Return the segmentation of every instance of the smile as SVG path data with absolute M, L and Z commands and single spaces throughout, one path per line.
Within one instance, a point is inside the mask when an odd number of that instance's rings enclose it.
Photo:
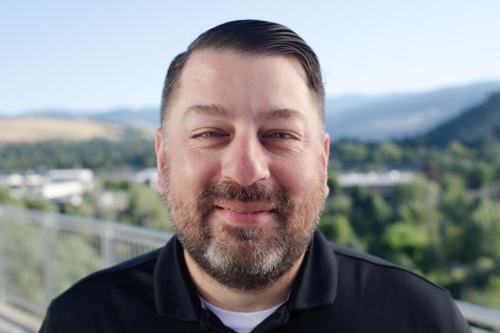
M 240 214 L 252 214 L 269 213 L 274 211 L 273 207 L 267 204 L 254 202 L 250 203 L 234 202 L 227 202 L 214 205 L 217 208 L 225 211 L 232 212 Z
M 220 207 L 218 206 L 216 206 L 225 210 L 236 212 L 242 214 L 250 214 L 257 213 L 270 212 L 270 210 L 266 210 L 250 211 L 245 211 L 236 209 Z

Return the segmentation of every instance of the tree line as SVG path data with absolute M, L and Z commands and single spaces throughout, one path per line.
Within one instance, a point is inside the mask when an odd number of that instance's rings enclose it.
M 332 148 L 332 159 L 329 182 L 332 194 L 328 200 L 319 226 L 330 240 L 366 251 L 401 265 L 419 273 L 450 290 L 454 297 L 500 310 L 500 141 L 488 140 L 474 146 L 464 144 L 453 140 L 443 147 L 436 147 L 405 143 L 385 142 L 366 144 L 352 141 L 338 142 Z M 390 192 L 381 192 L 360 187 L 342 190 L 337 181 L 337 175 L 343 170 L 369 171 L 370 170 L 410 169 L 420 171 L 420 176 L 414 182 L 395 185 Z
M 145 139 L 131 133 L 123 139 L 118 141 L 112 141 L 104 139 L 95 139 L 87 141 L 67 141 L 57 140 L 33 143 L 14 143 L 0 144 L 0 171 L 5 172 L 33 169 L 76 168 L 88 168 L 92 169 L 107 168 L 119 168 L 125 165 L 132 166 L 139 168 L 156 166 L 156 161 L 154 147 L 154 143 L 150 140 Z

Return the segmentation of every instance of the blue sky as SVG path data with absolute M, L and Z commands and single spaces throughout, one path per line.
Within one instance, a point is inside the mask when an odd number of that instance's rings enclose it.
M 278 0 L 237 2 L 228 0 L 214 1 L 95 0 L 81 1 L 34 0 L 18 1 L 0 0 L 0 116 L 47 109 L 65 109 L 75 111 L 100 111 L 120 107 L 138 108 L 158 106 L 165 73 L 172 58 L 202 32 L 224 21 L 247 18 L 270 20 L 287 25 L 302 36 L 316 50 L 321 62 L 328 95 L 363 94 L 376 95 L 397 92 L 414 92 L 481 81 L 500 80 L 500 0 L 453 0 L 407 2 L 393 0 L 365 1 L 359 0 L 306 1 Z

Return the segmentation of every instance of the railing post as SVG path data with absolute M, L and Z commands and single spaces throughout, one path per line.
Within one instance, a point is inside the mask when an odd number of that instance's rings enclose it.
M 4 255 L 5 251 L 5 244 L 2 240 L 6 239 L 5 238 L 5 231 L 4 220 L 5 222 L 4 216 L 5 214 L 2 208 L 0 206 L 0 302 L 5 302 L 6 300 L 6 290 L 5 267 Z
M 106 267 L 111 267 L 114 263 L 113 245 L 114 231 L 113 225 L 109 223 L 105 223 L 101 231 L 101 248 L 102 254 Z
M 48 306 L 54 297 L 54 285 L 53 276 L 52 253 L 52 229 L 53 222 L 49 215 L 44 214 L 43 219 L 41 224 L 43 236 L 43 262 L 44 278 L 46 293 L 46 306 Z

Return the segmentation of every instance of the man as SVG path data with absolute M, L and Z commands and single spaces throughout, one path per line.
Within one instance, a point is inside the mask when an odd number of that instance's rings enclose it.
M 156 147 L 160 190 L 164 197 L 177 234 L 164 248 L 95 274 L 81 281 L 51 303 L 41 332 L 383 332 L 470 332 L 447 291 L 407 271 L 376 258 L 327 242 L 316 227 L 328 190 L 326 183 L 329 139 L 324 130 L 324 92 L 317 56 L 302 39 L 286 27 L 273 23 L 251 20 L 230 22 L 209 30 L 192 43 L 187 51 L 174 59 L 168 71 L 163 92 L 161 126 L 156 135 Z

